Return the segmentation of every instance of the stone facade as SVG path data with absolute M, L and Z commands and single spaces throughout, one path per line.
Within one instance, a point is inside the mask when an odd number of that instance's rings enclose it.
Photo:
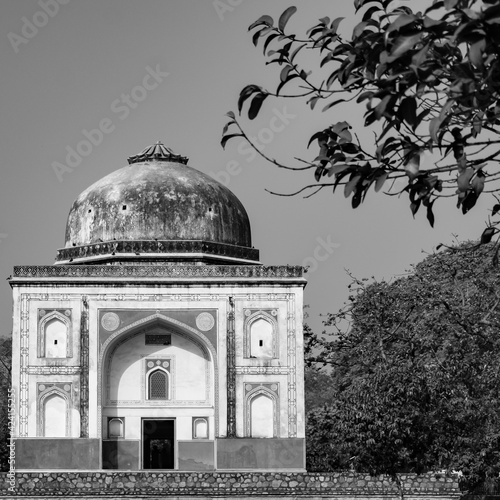
M 0 495 L 10 498 L 55 496 L 120 498 L 131 495 L 135 498 L 172 497 L 234 498 L 245 497 L 259 498 L 268 497 L 316 499 L 334 498 L 340 500 L 344 498 L 369 499 L 400 499 L 400 493 L 395 483 L 387 477 L 372 477 L 366 474 L 348 473 L 228 473 L 120 472 L 66 473 L 17 473 L 15 492 L 9 492 L 7 482 L 0 473 Z M 404 498 L 408 500 L 417 499 L 457 499 L 461 496 L 456 477 L 430 473 L 421 475 L 403 474 L 399 476 L 403 486 Z
M 91 266 L 19 266 L 10 280 L 14 296 L 13 359 L 14 435 L 16 446 L 16 469 L 24 471 L 36 470 L 169 469 L 188 471 L 240 470 L 305 470 L 302 312 L 304 279 L 300 268 L 286 267 L 203 265 Z

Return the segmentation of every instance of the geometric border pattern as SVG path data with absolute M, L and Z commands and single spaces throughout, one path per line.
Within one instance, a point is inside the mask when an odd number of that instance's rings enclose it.
M 229 300 L 230 296 L 236 300 L 286 301 L 287 312 L 286 316 L 287 328 L 287 362 L 285 367 L 234 367 L 236 373 L 274 373 L 287 374 L 288 396 L 288 437 L 297 437 L 296 376 L 295 331 L 296 327 L 293 294 L 279 293 L 243 293 L 232 296 L 228 293 L 214 292 L 203 294 L 186 294 L 156 293 L 152 288 L 151 293 L 136 294 L 130 293 L 113 293 L 109 291 L 87 295 L 87 300 L 108 300 L 112 301 L 135 300 L 139 301 L 150 300 L 166 303 L 184 301 L 194 302 L 203 300 L 212 301 Z M 28 413 L 29 391 L 28 378 L 30 373 L 38 372 L 42 367 L 29 366 L 29 304 L 31 300 L 43 301 L 64 300 L 81 300 L 83 295 L 76 293 L 22 293 L 19 298 L 20 304 L 20 362 L 18 432 L 19 437 L 28 437 Z M 185 267 L 197 267 L 203 275 L 203 268 L 209 268 L 217 276 L 217 268 L 222 268 L 233 276 L 239 273 L 242 268 L 251 268 L 244 271 L 247 277 L 256 271 L 252 277 L 302 277 L 303 268 L 299 266 L 181 266 Z M 18 277 L 78 276 L 84 276 L 92 273 L 91 267 L 106 271 L 115 266 L 84 266 L 79 269 L 75 266 L 16 266 L 13 273 Z M 123 271 L 125 267 L 133 268 L 135 266 L 116 266 L 118 269 L 111 271 L 114 276 L 137 276 L 141 274 L 140 265 L 135 268 Z M 168 275 L 174 277 L 179 266 L 169 266 Z M 43 371 L 55 369 L 62 371 L 63 367 L 43 367 Z M 148 266 L 149 271 L 153 267 L 157 270 L 161 266 Z M 99 430 L 102 422 L 98 420 Z M 71 369 L 79 370 L 80 366 Z M 215 388 L 218 392 L 218 383 Z
M 208 266 L 184 265 L 180 266 L 172 265 L 146 266 L 142 265 L 132 266 L 107 266 L 103 265 L 65 266 L 14 266 L 13 278 L 79 277 L 83 278 L 100 277 L 133 277 L 204 278 L 302 278 L 304 274 L 302 266 L 271 266 L 249 265 L 212 265 Z
M 259 257 L 259 250 L 250 247 L 200 240 L 117 240 L 59 249 L 57 252 L 56 261 L 64 263 L 75 262 L 82 260 L 90 260 L 97 257 L 113 260 L 119 260 L 125 258 L 137 258 L 136 254 L 141 254 L 142 259 L 148 256 L 167 260 L 174 253 L 176 258 L 180 255 L 184 257 L 212 259 L 232 258 L 244 264 L 250 261 L 258 263 Z
M 81 366 L 44 366 L 32 365 L 27 367 L 27 373 L 31 375 L 77 375 L 83 372 Z

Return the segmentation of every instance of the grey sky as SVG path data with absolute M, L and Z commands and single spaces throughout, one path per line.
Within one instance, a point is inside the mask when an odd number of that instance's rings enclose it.
M 347 299 L 348 268 L 358 277 L 388 277 L 403 273 L 410 263 L 418 262 L 440 242 L 452 242 L 454 233 L 465 239 L 479 236 L 483 226 L 485 200 L 466 216 L 461 216 L 451 200 L 436 203 L 437 223 L 432 230 L 421 213 L 413 221 L 405 196 L 401 200 L 370 192 L 364 205 L 353 212 L 348 199 L 325 192 L 310 199 L 274 197 L 263 189 L 290 192 L 311 181 L 311 173 L 299 174 L 279 170 L 252 155 L 235 140 L 223 151 L 219 144 L 227 110 L 235 110 L 239 91 L 247 83 L 267 84 L 278 80 L 277 67 L 265 66 L 261 47 L 254 48 L 246 28 L 263 13 L 277 16 L 292 3 L 299 9 L 288 25 L 292 30 L 310 27 L 319 17 L 351 16 L 351 0 L 272 0 L 1 0 L 0 5 L 0 272 L 6 279 L 15 264 L 53 264 L 56 250 L 63 246 L 67 213 L 80 192 L 105 175 L 125 165 L 127 158 L 160 139 L 175 152 L 190 157 L 190 165 L 227 182 L 229 187 L 244 203 L 252 223 L 254 246 L 260 249 L 263 264 L 317 264 L 306 290 L 306 303 L 310 303 L 314 326 L 319 324 L 317 314 L 338 308 Z M 256 136 L 276 118 L 272 137 L 264 133 L 266 154 L 283 158 L 298 156 L 312 158 L 315 150 L 306 151 L 307 140 L 315 130 L 332 122 L 359 117 L 361 113 L 345 107 L 345 117 L 309 112 L 305 106 L 267 100 L 260 119 L 248 126 Z M 66 164 L 67 148 L 76 150 L 87 133 L 102 126 L 102 138 L 95 132 L 92 150 L 68 172 L 55 174 L 53 163 Z M 5 280 L 0 288 L 0 334 L 11 332 L 11 291 Z M 44 15 L 42 5 L 52 4 L 52 11 Z M 361 139 L 371 139 L 369 131 Z

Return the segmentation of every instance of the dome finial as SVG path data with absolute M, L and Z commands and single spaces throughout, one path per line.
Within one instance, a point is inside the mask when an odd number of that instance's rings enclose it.
M 142 162 L 153 161 L 168 161 L 175 162 L 183 164 L 187 164 L 189 158 L 179 155 L 175 154 L 171 149 L 166 147 L 159 139 L 155 144 L 146 148 L 138 154 L 134 156 L 128 157 L 128 163 L 130 164 Z

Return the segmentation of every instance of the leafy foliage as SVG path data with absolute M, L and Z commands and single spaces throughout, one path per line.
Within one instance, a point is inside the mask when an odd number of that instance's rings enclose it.
M 365 105 L 364 127 L 373 127 L 376 134 L 373 144 L 361 143 L 348 122 L 341 121 L 315 133 L 308 142 L 317 147 L 317 157 L 296 167 L 285 165 L 267 157 L 256 148 L 257 152 L 277 166 L 294 170 L 313 169 L 315 181 L 294 194 L 307 191 L 309 196 L 326 187 L 336 188 L 344 184 L 344 195 L 351 198 L 352 207 L 356 208 L 363 202 L 369 189 L 397 194 L 394 180 L 401 179 L 406 186 L 399 192 L 408 193 L 413 216 L 423 206 L 430 224 L 434 224 L 433 205 L 438 198 L 455 196 L 458 206 L 464 214 L 473 208 L 488 182 L 491 192 L 498 192 L 500 144 L 500 2 L 496 0 L 435 0 L 424 12 L 414 12 L 410 7 L 391 0 L 354 0 L 354 7 L 360 19 L 349 40 L 339 34 L 342 19 L 323 18 L 302 37 L 285 32 L 288 21 L 296 11 L 295 7 L 288 8 L 280 17 L 277 24 L 266 14 L 249 26 L 255 46 L 261 43 L 269 63 L 281 67 L 277 89 L 273 92 L 254 84 L 246 86 L 240 93 L 237 110 L 241 113 L 246 105 L 249 119 L 256 118 L 269 96 L 306 99 L 311 109 L 322 103 L 322 109 L 338 116 L 338 107 L 347 102 Z M 230 119 L 223 132 L 222 146 L 232 137 L 243 137 L 252 144 L 234 113 L 229 112 Z M 301 56 L 307 51 L 320 55 L 320 67 L 311 71 L 303 67 Z M 433 155 L 422 161 L 424 152 L 429 152 Z M 499 210 L 500 204 L 495 204 L 494 213 Z
M 306 412 L 330 403 L 334 396 L 334 391 L 332 383 L 332 377 L 327 373 L 306 367 L 305 376 L 305 404 Z
M 335 384 L 331 374 L 308 367 L 305 373 L 305 398 L 306 420 L 306 446 L 307 470 L 311 472 L 315 471 L 322 472 L 330 470 L 337 470 L 345 468 L 345 464 L 338 458 L 338 454 L 332 451 L 337 438 L 337 433 L 335 429 L 335 418 L 329 406 L 333 404 L 336 398 Z
M 362 281 L 355 282 L 349 305 L 337 314 L 330 314 L 325 324 L 335 330 L 333 337 L 312 334 L 310 344 L 315 346 L 318 355 L 309 354 L 309 361 L 333 366 L 332 378 L 333 396 L 327 405 L 311 409 L 308 414 L 309 447 L 315 450 L 313 467 L 350 468 L 395 476 L 398 472 L 419 472 L 444 469 L 461 471 L 467 484 L 472 485 L 487 478 L 498 477 L 500 470 L 500 283 L 498 272 L 491 264 L 490 245 L 475 245 L 431 255 L 415 267 L 411 275 L 391 283 L 377 282 L 367 285 Z

